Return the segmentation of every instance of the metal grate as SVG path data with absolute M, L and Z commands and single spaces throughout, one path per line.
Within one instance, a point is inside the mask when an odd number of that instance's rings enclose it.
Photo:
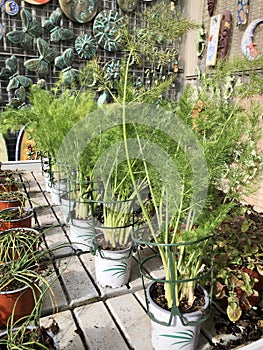
M 5 36 L 0 42 L 0 70 L 5 64 L 5 60 L 12 55 L 16 55 L 18 62 L 18 70 L 19 74 L 24 75 L 30 78 L 36 83 L 40 77 L 34 72 L 26 70 L 24 66 L 24 62 L 29 59 L 38 57 L 38 53 L 36 43 L 32 51 L 24 51 L 19 47 L 15 47 Z M 61 23 L 62 27 L 74 31 L 74 39 L 67 42 L 54 43 L 50 43 L 50 34 L 46 29 L 42 28 L 42 33 L 41 37 L 49 43 L 50 47 L 54 48 L 59 54 L 63 53 L 66 48 L 74 48 L 74 44 L 75 40 L 79 35 L 84 34 L 93 35 L 93 21 L 83 24 L 81 24 L 71 21 L 64 14 Z M 49 18 L 52 12 L 59 7 L 58 1 L 52 0 L 44 5 L 38 6 L 32 5 L 23 1 L 17 1 L 21 9 L 26 9 L 32 13 L 33 18 L 37 20 L 42 26 L 45 19 Z M 139 0 L 136 11 L 127 15 L 118 7 L 117 0 L 105 0 L 103 1 L 98 1 L 98 9 L 97 13 L 104 9 L 112 9 L 117 11 L 123 16 L 129 16 L 133 22 L 134 29 L 136 27 L 138 19 L 136 13 L 138 13 L 148 6 L 152 6 L 158 0 L 148 1 Z M 22 30 L 22 25 L 19 12 L 16 16 L 8 16 L 2 9 L 1 16 L 1 22 L 5 29 L 5 33 L 15 30 Z M 97 55 L 102 63 L 105 63 L 121 56 L 121 52 L 109 52 L 104 50 L 99 47 L 97 51 Z M 0 79 L 0 96 L 2 108 L 8 103 L 11 97 L 13 97 L 12 93 L 8 93 L 6 89 L 8 81 Z M 60 71 L 52 63 L 48 75 L 44 77 L 46 81 L 48 89 L 56 82 Z M 73 63 L 74 68 L 78 69 L 85 65 L 87 61 L 78 57 L 76 52 Z M 144 67 L 135 67 L 134 74 L 135 80 L 139 76 L 145 79 Z

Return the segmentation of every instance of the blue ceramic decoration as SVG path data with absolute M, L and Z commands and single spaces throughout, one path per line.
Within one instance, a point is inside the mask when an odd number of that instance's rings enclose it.
M 75 48 L 77 53 L 80 58 L 88 60 L 89 59 L 93 56 L 94 56 L 97 50 L 97 44 L 94 38 L 94 37 L 87 35 L 89 34 L 83 34 L 85 35 L 78 36 L 75 41 Z
M 25 50 L 29 50 L 33 48 L 33 41 L 35 38 L 40 36 L 42 32 L 41 24 L 35 20 L 33 20 L 31 13 L 27 10 L 26 9 L 22 9 L 20 13 L 20 15 L 22 23 L 22 30 L 17 30 L 7 33 L 7 37 L 9 41 L 10 41 L 15 45 L 22 47 Z
M 11 1 L 9 0 L 4 3 L 4 9 L 7 14 L 12 16 L 17 14 L 19 12 L 19 8 L 18 4 L 14 1 Z
M 60 23 L 62 16 L 62 12 L 60 8 L 58 8 L 54 11 L 53 11 L 48 19 L 44 21 L 44 28 L 50 31 L 50 41 L 52 42 L 56 42 L 68 40 L 73 39 L 74 35 L 74 34 L 71 30 L 60 27 Z
M 3 25 L 2 24 L 1 22 L 0 25 L 0 39 L 1 41 L 3 37 L 5 32 L 4 29 Z
M 9 104 L 7 105 L 11 105 L 17 108 L 21 108 L 21 107 L 25 106 L 26 98 L 26 91 L 24 87 L 22 86 L 17 89 L 16 89 L 14 93 L 14 97 L 11 98 Z
M 0 8 L 4 5 L 5 1 L 6 0 L 0 0 Z
M 116 80 L 120 78 L 120 60 L 113 60 L 105 64 L 104 68 L 105 78 L 106 81 L 112 81 Z
M 98 43 L 101 47 L 108 51 L 112 51 L 113 52 L 119 50 L 121 46 L 121 37 L 119 32 L 119 28 L 123 27 L 124 19 L 116 11 L 112 10 L 102 10 L 96 17 L 93 24 L 93 30 L 94 36 Z

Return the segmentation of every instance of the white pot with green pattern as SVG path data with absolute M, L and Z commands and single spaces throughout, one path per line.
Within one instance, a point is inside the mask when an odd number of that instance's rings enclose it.
M 127 247 L 129 248 L 118 250 L 113 250 L 97 248 L 95 254 L 95 267 L 96 281 L 101 287 L 105 287 L 118 288 L 125 285 L 129 282 L 131 272 L 132 252 L 132 246 Z
M 200 310 L 188 313 L 181 314 L 183 321 L 181 320 L 179 315 L 172 316 L 171 324 L 168 326 L 171 315 L 171 312 L 160 307 L 152 298 L 153 287 L 156 282 L 154 281 L 147 286 L 146 294 L 148 305 L 148 313 L 151 317 L 152 333 L 152 345 L 155 350 L 197 350 L 198 348 L 198 341 L 201 325 L 210 303 L 208 294 L 202 286 L 198 285 L 198 289 L 203 292 L 204 300 L 204 304 Z

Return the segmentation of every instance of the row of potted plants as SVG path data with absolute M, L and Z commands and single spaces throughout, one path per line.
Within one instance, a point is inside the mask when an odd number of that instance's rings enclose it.
M 143 13 L 144 31 L 132 31 L 128 23 L 120 29 L 124 40 L 124 52 L 118 81 L 110 82 L 104 79 L 103 70 L 96 59 L 89 61 L 83 71 L 83 76 L 93 77 L 98 90 L 107 91 L 113 103 L 98 108 L 94 102 L 93 87 L 83 84 L 79 90 L 63 88 L 52 93 L 33 87 L 30 94 L 31 107 L 23 110 L 7 112 L 3 116 L 3 125 L 19 125 L 27 123 L 36 142 L 44 155 L 48 155 L 43 168 L 58 196 L 55 204 L 68 203 L 63 207 L 65 218 L 72 227 L 72 242 L 80 249 L 91 248 L 97 259 L 104 257 L 98 269 L 109 272 L 119 279 L 123 275 L 132 252 L 127 250 L 123 259 L 113 258 L 107 259 L 117 266 L 105 267 L 106 256 L 121 242 L 121 250 L 125 250 L 124 242 L 130 242 L 129 247 L 151 246 L 157 255 L 145 260 L 136 249 L 145 293 L 147 311 L 152 320 L 153 345 L 155 349 L 170 349 L 182 346 L 186 349 L 195 349 L 201 322 L 208 316 L 213 290 L 213 252 L 214 248 L 221 254 L 215 234 L 220 226 L 229 216 L 238 201 L 251 190 L 262 167 L 262 154 L 258 153 L 257 144 L 261 130 L 258 123 L 261 112 L 258 106 L 251 104 L 250 110 L 245 110 L 241 104 L 255 94 L 255 86 L 260 92 L 261 80 L 257 78 L 257 65 L 262 65 L 259 58 L 253 62 L 243 59 L 220 63 L 210 74 L 198 75 L 198 86 L 187 86 L 177 99 L 169 98 L 170 89 L 174 83 L 174 78 L 157 81 L 146 87 L 134 85 L 131 69 L 145 62 L 149 65 L 168 67 L 172 53 L 166 50 L 166 42 L 178 39 L 187 31 L 196 27 L 191 21 L 175 16 L 170 7 L 170 2 L 162 1 Z M 147 263 L 154 258 L 160 259 L 164 276 L 157 278 L 146 272 Z M 242 82 L 236 72 L 241 68 L 255 72 Z M 221 272 L 226 266 L 216 265 L 216 276 L 222 282 Z M 230 93 L 225 83 L 227 76 L 234 83 Z M 118 287 L 129 279 L 126 275 L 124 282 L 114 282 L 113 287 Z M 110 284 L 105 279 L 100 282 L 103 286 Z M 75 233 L 78 226 L 82 229 L 81 233 Z M 179 324 L 183 328 L 175 329 L 175 324 Z
M 44 246 L 41 233 L 37 230 L 32 228 L 32 222 L 33 210 L 24 206 L 26 202 L 26 195 L 22 189 L 23 183 L 18 173 L 10 170 L 1 170 L 0 175 L 3 180 L 0 192 L 1 197 L 5 199 L 4 203 L 5 207 L 0 210 L 0 224 L 1 222 L 0 234 L 0 326 L 2 330 L 0 333 L 0 345 L 1 349 L 28 348 L 60 349 L 54 335 L 47 329 L 40 326 L 40 319 L 43 299 L 47 294 L 52 302 L 53 298 L 52 289 L 52 284 L 56 277 L 51 278 L 52 272 L 49 255 L 49 251 Z M 47 273 L 50 277 L 46 279 Z

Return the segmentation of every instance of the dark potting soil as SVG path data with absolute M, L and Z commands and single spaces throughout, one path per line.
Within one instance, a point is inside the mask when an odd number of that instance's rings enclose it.
M 204 305 L 205 303 L 204 295 L 203 294 L 200 290 L 196 289 L 195 294 L 196 297 L 193 304 L 189 307 L 186 299 L 182 299 L 179 304 L 179 308 L 181 313 L 188 313 L 200 310 Z M 166 298 L 165 297 L 164 284 L 160 282 L 157 282 L 152 285 L 150 292 L 152 298 L 156 304 L 166 310 L 169 310 L 167 304 Z
M 211 350 L 219 349 L 220 350 L 227 350 L 236 348 L 238 346 L 246 344 L 250 342 L 254 342 L 258 340 L 263 337 L 263 311 L 261 307 L 256 308 L 243 313 L 240 319 L 235 323 L 229 321 L 226 315 L 224 320 L 221 318 L 219 322 L 215 322 L 215 328 L 218 335 L 223 334 L 232 334 L 237 336 L 237 339 L 229 340 L 226 344 L 223 341 L 211 346 Z
M 21 342 L 15 345 L 20 345 L 25 344 L 27 349 L 43 350 L 43 346 L 48 349 L 51 350 L 55 350 L 56 348 L 52 336 L 48 333 L 48 329 L 44 327 L 40 327 L 36 329 L 26 329 L 23 333 L 23 342 Z M 59 326 L 54 320 L 52 326 L 51 324 L 50 330 L 53 334 L 54 336 L 59 330 Z M 10 348 L 6 345 L 0 344 L 0 350 L 5 350 Z M 0 339 L 7 339 L 7 336 L 2 336 L 4 337 Z M 26 344 L 27 343 L 31 343 L 30 344 Z M 20 338 L 19 336 L 18 339 Z
M 23 219 L 27 217 L 32 213 L 20 208 L 11 208 L 11 210 L 5 210 L 5 209 L 0 212 L 0 220 L 7 220 L 7 221 L 19 219 Z

